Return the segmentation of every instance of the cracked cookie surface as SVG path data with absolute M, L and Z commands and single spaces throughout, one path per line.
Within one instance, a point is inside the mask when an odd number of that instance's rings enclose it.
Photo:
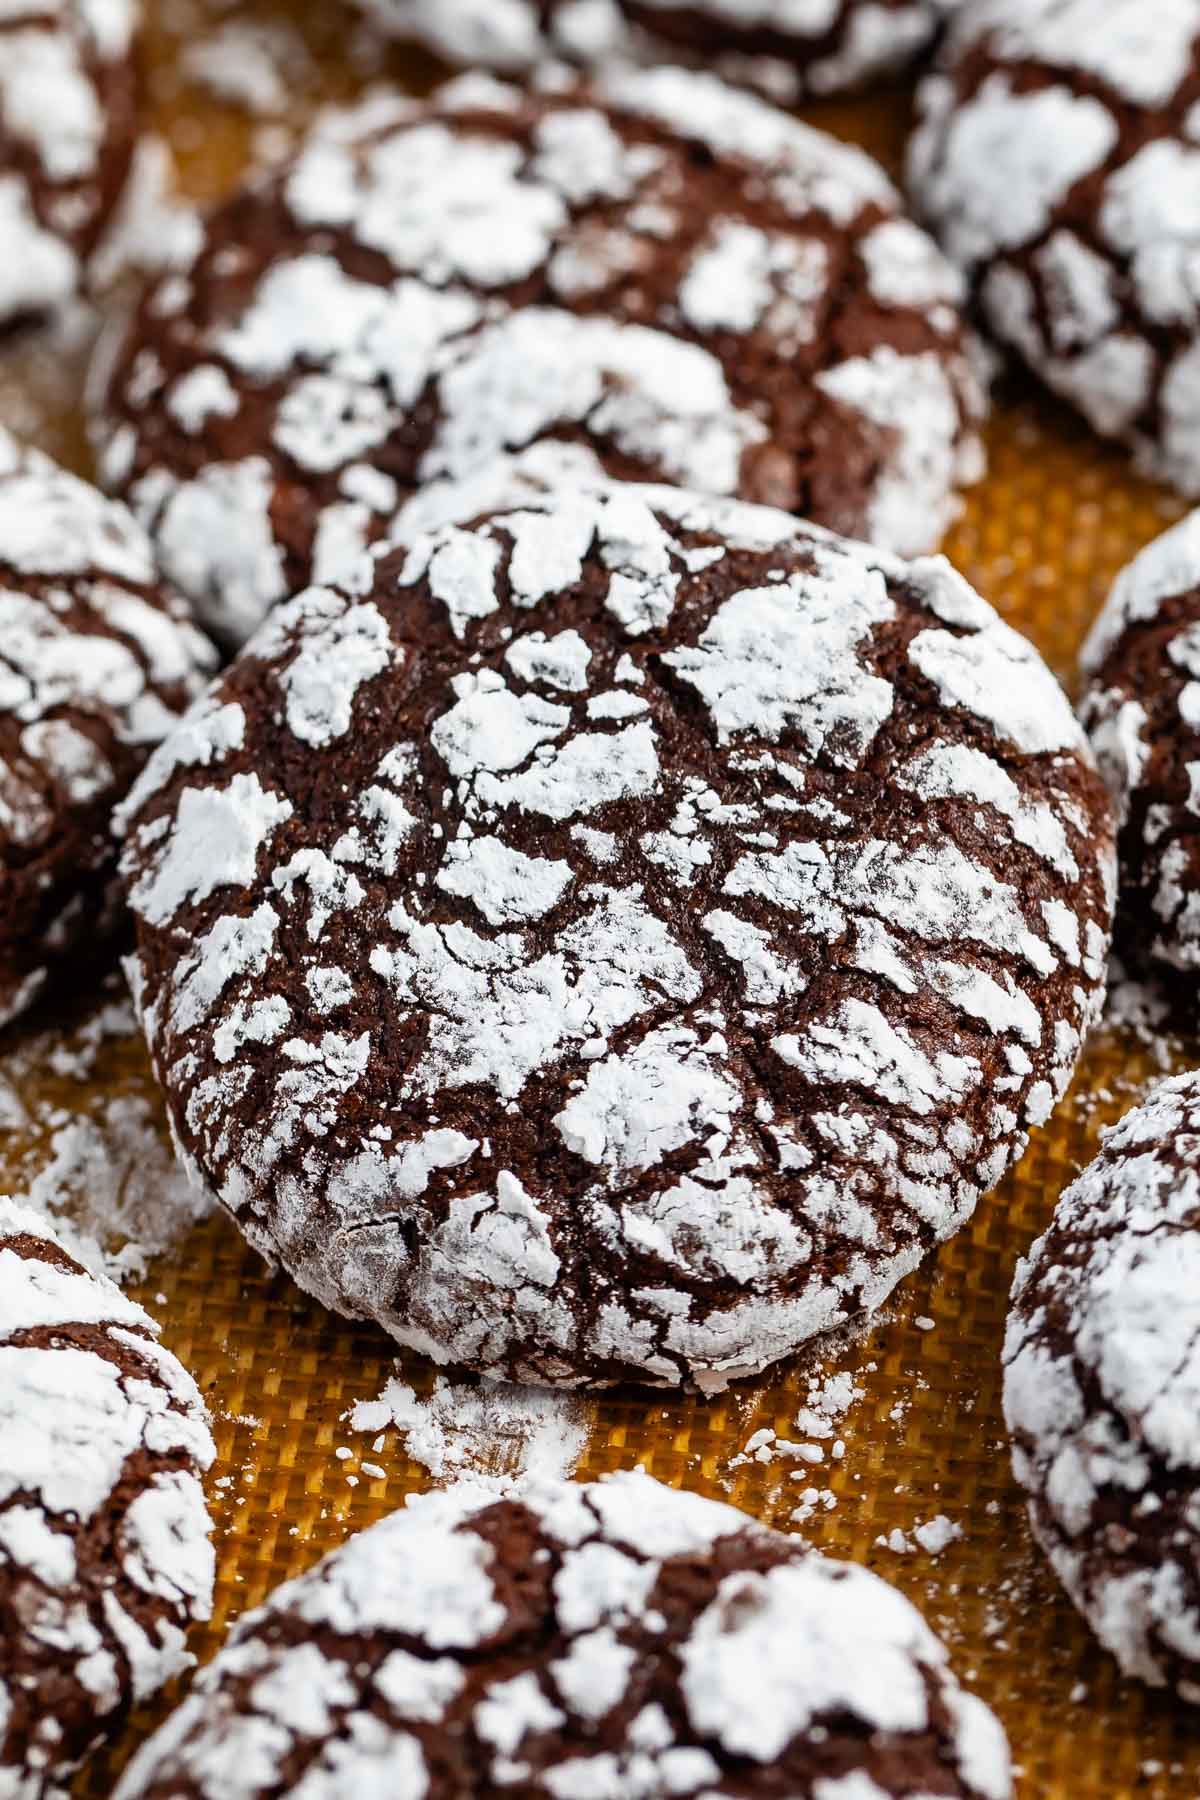
M 1104 1134 L 1102 1151 L 1061 1198 L 1050 1228 L 1018 1269 L 1005 1345 L 1005 1413 L 1013 1441 L 1014 1471 L 1028 1495 L 1031 1527 L 1072 1600 L 1125 1673 L 1200 1704 L 1200 1430 L 1197 1426 L 1200 1358 L 1200 1075 L 1191 1073 L 1161 1082 L 1145 1101 Z
M 512 1378 L 567 1384 L 635 1379 L 718 1388 L 881 1301 L 932 1245 L 958 1229 L 1062 1095 L 1103 989 L 1114 865 L 1108 801 L 1064 694 L 1036 655 L 940 558 L 909 565 L 768 511 L 659 489 L 606 485 L 528 498 L 521 508 L 366 557 L 344 588 L 316 587 L 279 610 L 152 761 L 125 808 L 124 873 L 139 930 L 134 982 L 154 1060 L 185 1152 L 255 1245 L 324 1301 L 435 1357 Z
M 1200 281 L 1194 242 L 1200 210 L 1200 4 L 1195 0 L 1166 0 L 1150 9 L 1136 0 L 987 0 L 958 12 L 936 71 L 919 90 L 920 121 L 910 149 L 910 183 L 920 210 L 970 280 L 993 331 L 1101 434 L 1129 444 L 1143 470 L 1193 496 L 1200 491 Z
M 573 445 L 617 477 L 645 477 L 776 505 L 907 554 L 935 548 L 957 509 L 957 488 L 981 475 L 979 350 L 959 315 L 961 281 L 869 157 L 710 77 L 666 68 L 610 72 L 592 87 L 528 93 L 481 76 L 462 77 L 426 103 L 399 101 L 318 132 L 291 165 L 251 186 L 212 217 L 196 262 L 151 289 L 108 374 L 97 423 L 101 477 L 149 527 L 164 569 L 223 640 L 241 643 L 273 604 L 329 577 L 428 482 L 463 479 L 499 454 L 545 439 Z
M 86 283 L 88 267 L 118 209 L 133 170 L 137 132 L 138 84 L 134 60 L 139 11 L 135 0 L 9 0 L 0 13 L 0 237 L 6 250 L 0 272 L 0 329 L 47 314 L 73 298 Z
M 999 1722 L 953 1678 L 943 1646 L 899 1592 L 861 1568 L 824 1560 L 727 1506 L 668 1488 L 636 1471 L 587 1485 L 539 1483 L 501 1500 L 471 1485 L 419 1499 L 356 1537 L 244 1619 L 187 1700 L 133 1762 L 116 1800 L 225 1800 L 233 1770 L 244 1800 L 286 1792 L 301 1800 L 386 1793 L 390 1800 L 457 1800 L 514 1791 L 533 1800 L 743 1800 L 786 1793 L 795 1800 L 1009 1800 L 1009 1753 Z
M 178 720 L 216 665 L 211 646 L 190 623 L 187 608 L 159 577 L 149 542 L 125 509 L 0 430 L 0 1026 L 24 1011 L 84 947 L 93 948 L 120 917 L 110 816 L 154 746 Z
M 216 1456 L 201 1395 L 176 1358 L 158 1343 L 155 1322 L 105 1278 L 91 1274 L 66 1253 L 37 1214 L 0 1196 L 0 1663 L 0 1792 L 9 1800 L 63 1800 L 69 1776 L 127 1712 L 191 1664 L 184 1642 L 189 1624 L 210 1617 L 215 1564 L 201 1478 Z

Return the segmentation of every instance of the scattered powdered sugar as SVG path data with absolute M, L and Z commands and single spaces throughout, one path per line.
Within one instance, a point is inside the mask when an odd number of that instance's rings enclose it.
M 428 1396 L 422 1398 L 398 1376 L 389 1380 L 376 1401 L 359 1401 L 346 1417 L 352 1430 L 375 1435 L 394 1427 L 404 1434 L 407 1456 L 424 1466 L 435 1480 L 484 1479 L 504 1489 L 526 1480 L 566 1479 L 574 1473 L 587 1442 L 590 1415 L 585 1404 L 561 1392 L 501 1384 L 459 1385 L 439 1376 Z
M 944 1515 L 938 1515 L 929 1521 L 911 1528 L 909 1534 L 897 1527 L 885 1536 L 879 1536 L 875 1541 L 878 1547 L 885 1548 L 899 1555 L 913 1554 L 918 1549 L 936 1559 L 952 1544 L 962 1539 L 965 1535 L 962 1526 L 953 1522 Z
M 120 1282 L 142 1279 L 154 1258 L 175 1247 L 210 1209 L 211 1198 L 189 1180 L 167 1137 L 160 1103 L 143 1061 L 135 1017 L 127 1000 L 109 995 L 73 1030 L 45 1030 L 14 1044 L 0 1059 L 0 1133 L 5 1138 L 4 1181 L 50 1226 L 72 1254 L 88 1268 Z

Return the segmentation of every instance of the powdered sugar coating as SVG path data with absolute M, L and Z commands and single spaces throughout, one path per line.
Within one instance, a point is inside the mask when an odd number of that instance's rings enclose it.
M 1143 469 L 1190 494 L 1200 493 L 1200 385 L 1196 378 L 1200 287 L 1194 245 L 1200 213 L 1200 149 L 1194 132 L 1200 26 L 1198 0 L 1165 0 L 1149 11 L 1135 0 L 982 0 L 958 13 L 937 71 L 920 90 L 921 122 L 912 142 L 909 176 L 919 205 L 952 257 L 972 279 L 992 329 L 1101 433 L 1129 443 Z
M 332 1307 L 376 1319 L 411 1347 L 512 1379 L 574 1384 L 625 1378 L 717 1388 L 880 1301 L 933 1243 L 957 1230 L 1061 1095 L 1103 986 L 1113 869 L 1107 804 L 1065 697 L 1034 654 L 941 560 L 906 565 L 765 510 L 615 483 L 539 494 L 526 469 L 521 508 L 366 557 L 342 590 L 316 588 L 279 610 L 144 775 L 127 804 L 125 872 L 139 933 L 136 985 L 155 1062 L 185 1151 L 254 1243 Z M 375 614 L 389 665 L 361 678 L 338 731 L 319 747 L 297 739 L 279 702 L 338 611 Z M 532 593 L 522 571 L 554 567 L 556 588 Z
M 61 1785 L 131 1704 L 148 1698 L 192 1661 L 184 1648 L 187 1626 L 210 1616 L 215 1568 L 201 1478 L 216 1456 L 200 1394 L 177 1360 L 158 1344 L 154 1321 L 106 1279 L 88 1273 L 65 1252 L 39 1215 L 0 1196 L 0 1589 L 0 1792 L 14 1800 L 62 1794 Z
M 47 313 L 69 301 L 86 281 L 88 263 L 101 249 L 105 230 L 115 215 L 132 172 L 136 126 L 136 84 L 133 59 L 138 0 L 11 0 L 0 13 L 0 239 L 6 251 L 0 273 L 0 331 L 14 322 Z
M 1166 1080 L 1104 1136 L 1102 1151 L 1061 1198 L 1050 1229 L 1018 1269 L 1005 1347 L 1005 1404 L 1017 1477 L 1027 1491 L 1034 1531 L 1071 1597 L 1126 1673 L 1156 1686 L 1170 1685 L 1191 1703 L 1200 1703 L 1200 1512 L 1200 1354 L 1200 1076 L 1191 1073 Z
M 187 1700 L 133 1762 L 116 1800 L 224 1800 L 233 1767 L 246 1800 L 278 1791 L 283 1768 L 295 1795 L 384 1793 L 424 1800 L 509 1787 L 550 1800 L 642 1800 L 787 1791 L 798 1800 L 825 1800 L 836 1791 L 883 1797 L 915 1791 L 1005 1800 L 1012 1788 L 1004 1731 L 983 1705 L 958 1687 L 944 1650 L 912 1605 L 866 1570 L 816 1557 L 729 1507 L 661 1486 L 639 1470 L 588 1485 L 535 1481 L 505 1500 L 468 1484 L 418 1499 L 359 1535 L 244 1619 Z
M 784 100 L 851 89 L 899 72 L 929 46 L 948 6 L 944 0 L 685 0 L 359 0 L 364 9 L 386 32 L 424 44 L 449 61 L 513 72 L 529 69 L 551 56 L 591 68 L 615 59 L 663 60 L 666 55 L 712 67 Z
M 159 582 L 149 541 L 126 510 L 0 431 L 0 897 L 0 1025 L 12 1019 L 41 992 L 56 965 L 71 957 L 84 933 L 91 944 L 111 920 L 114 853 L 108 818 L 152 748 L 177 721 L 215 664 L 211 647 L 190 624 L 183 604 Z
M 1192 1000 L 1200 980 L 1200 859 L 1193 823 L 1200 808 L 1200 514 L 1191 514 L 1150 544 L 1120 573 L 1080 657 L 1088 682 L 1081 713 L 1118 810 L 1122 891 L 1118 917 L 1122 953 L 1133 966 L 1157 965 L 1177 995 Z
M 612 474 L 650 476 L 704 491 L 772 502 L 908 554 L 934 547 L 956 510 L 955 489 L 983 471 L 977 427 L 984 405 L 975 346 L 959 315 L 960 281 L 927 237 L 903 218 L 896 192 L 872 160 L 709 76 L 664 68 L 609 71 L 591 87 L 524 93 L 476 74 L 449 85 L 425 105 L 397 100 L 381 118 L 327 121 L 283 172 L 261 180 L 214 217 L 193 268 L 152 290 L 115 361 L 97 427 L 103 476 L 151 528 L 163 566 L 225 640 L 241 643 L 272 605 L 314 580 L 332 579 L 421 488 L 465 480 L 500 454 L 546 439 L 597 457 Z

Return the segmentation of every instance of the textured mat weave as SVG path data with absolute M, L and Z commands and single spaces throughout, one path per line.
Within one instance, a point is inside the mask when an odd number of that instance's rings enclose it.
M 886 1323 L 762 1384 L 713 1401 L 619 1394 L 593 1406 L 581 1475 L 642 1463 L 662 1479 L 708 1491 L 898 1581 L 949 1641 L 958 1669 L 1005 1718 L 1023 1774 L 1022 1795 L 1068 1800 L 1135 1795 L 1193 1799 L 1200 1791 L 1200 1717 L 1118 1680 L 1033 1552 L 1003 1446 L 998 1359 L 1011 1268 L 1092 1146 L 1099 1127 L 1127 1105 L 1155 1066 L 1131 1036 L 1109 1033 L 1092 1045 L 1074 1094 L 970 1228 L 901 1290 Z M 218 1616 L 194 1644 L 202 1659 L 217 1648 L 231 1619 L 429 1479 L 393 1431 L 377 1453 L 341 1421 L 354 1401 L 374 1398 L 393 1369 L 387 1341 L 329 1318 L 285 1281 L 268 1279 L 229 1226 L 214 1219 L 153 1267 L 139 1291 L 211 1400 L 221 1460 L 212 1494 L 218 1525 Z M 969 577 L 1068 676 L 1078 642 L 1119 565 L 1181 510 L 1044 400 L 1009 387 L 991 432 L 991 471 L 946 548 Z M 151 100 L 197 198 L 214 197 L 236 176 L 258 131 L 278 138 L 324 100 L 345 98 L 379 75 L 425 87 L 432 71 L 360 39 L 335 6 L 210 5 L 204 0 L 161 0 L 152 7 Z M 71 356 L 39 344 L 0 356 L 0 418 L 85 468 Z M 180 75 L 180 46 L 207 43 L 233 20 L 265 26 L 268 55 L 288 90 L 285 117 L 252 120 Z M 845 1455 L 813 1467 L 790 1458 L 735 1461 L 755 1432 L 767 1428 L 790 1440 L 813 1380 L 848 1371 L 861 1395 L 837 1423 Z M 858 139 L 894 165 L 907 121 L 904 95 L 813 109 L 813 119 Z M 152 1094 L 140 1049 L 117 1042 L 100 1055 L 97 1089 Z M 943 1516 L 962 1532 L 940 1555 L 898 1552 L 876 1541 Z M 164 1707 L 141 1717 L 78 1786 L 81 1796 L 108 1795 L 117 1768 Z M 70 1085 L 39 1068 L 24 1083 L 30 1101 L 70 1103 Z M 10 1186 L 28 1145 L 19 1131 L 0 1137 L 0 1183 Z M 246 40 L 234 38 L 224 66 L 252 66 Z M 0 1049 L 0 1071 L 30 1040 L 17 1032 Z M 431 1374 L 412 1361 L 402 1376 L 423 1392 Z M 811 1518 L 791 1520 L 809 1488 Z M 361 1472 L 360 1453 L 387 1478 Z

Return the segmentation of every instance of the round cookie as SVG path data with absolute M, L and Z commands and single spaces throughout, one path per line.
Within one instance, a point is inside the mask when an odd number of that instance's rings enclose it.
M 987 0 L 959 10 L 937 73 L 925 80 L 910 158 L 911 185 L 921 210 L 971 280 L 991 328 L 1101 433 L 1131 445 L 1141 469 L 1191 494 L 1200 493 L 1200 291 L 1194 243 L 1200 193 L 1200 0 L 1165 0 L 1151 7 L 1129 0 Z
M 448 1800 L 514 1790 L 531 1800 L 786 1796 L 791 1800 L 932 1795 L 1004 1800 L 1012 1793 L 1008 1747 L 999 1721 L 953 1677 L 945 1650 L 907 1599 L 861 1567 L 831 1562 L 725 1505 L 664 1487 L 640 1471 L 586 1485 L 542 1482 L 502 1499 L 473 1484 L 418 1499 L 354 1538 L 243 1619 L 182 1706 L 134 1760 L 115 1800 L 224 1800 L 233 1768 L 244 1800 L 286 1792 L 304 1800 L 337 1800 L 384 1792 L 393 1800 Z
M 133 59 L 138 0 L 10 0 L 0 11 L 0 272 L 0 333 L 15 323 L 42 315 L 72 298 L 86 282 L 87 268 L 118 208 L 133 169 L 137 130 L 138 82 Z
M 1103 1137 L 1102 1151 L 1060 1199 L 1051 1227 L 1018 1268 L 1005 1344 L 1005 1412 L 1012 1437 L 1014 1472 L 1028 1495 L 1031 1527 L 1072 1600 L 1125 1673 L 1200 1704 L 1200 1203 L 1200 1075 L 1191 1073 L 1164 1081 Z
M 1062 1094 L 1104 986 L 1114 858 L 1107 798 L 1065 696 L 1037 656 L 940 558 L 908 565 L 773 513 L 657 487 L 559 495 L 364 561 L 342 589 L 317 587 L 280 608 L 151 763 L 125 808 L 124 872 L 139 934 L 132 976 L 152 1053 L 183 1150 L 253 1243 L 323 1301 L 436 1358 L 507 1378 L 572 1385 L 625 1379 L 717 1389 L 880 1302 L 931 1246 L 960 1227 Z
M 226 642 L 241 642 L 274 603 L 333 573 L 425 482 L 463 478 L 498 454 L 547 437 L 588 448 L 614 476 L 641 475 L 773 503 L 907 553 L 933 546 L 956 510 L 955 485 L 982 472 L 977 424 L 984 402 L 958 304 L 960 282 L 870 158 L 709 77 L 668 69 L 608 75 L 597 88 L 527 94 L 480 76 L 460 79 L 427 105 L 397 101 L 376 124 L 317 134 L 288 169 L 259 181 L 215 214 L 190 275 L 170 274 L 148 296 L 101 387 L 99 438 L 102 474 L 152 530 L 164 568 Z
M 210 645 L 189 622 L 185 607 L 158 577 L 149 541 L 126 510 L 0 430 L 0 1025 L 13 1019 L 37 997 L 54 971 L 86 948 L 90 955 L 120 914 L 110 814 L 150 752 L 199 692 L 216 662 Z
M 147 1698 L 192 1662 L 183 1645 L 189 1624 L 209 1618 L 215 1575 L 201 1477 L 216 1455 L 199 1391 L 176 1359 L 157 1342 L 158 1328 L 140 1306 L 74 1261 L 37 1214 L 0 1196 L 0 1660 L 0 1792 L 14 1800 L 50 1800 L 130 1706 Z
M 1130 968 L 1156 968 L 1167 977 L 1173 998 L 1194 1004 L 1200 984 L 1200 844 L 1195 833 L 1200 804 L 1200 515 L 1192 514 L 1149 545 L 1121 572 L 1080 658 L 1088 683 L 1080 713 L 1118 808 L 1121 881 L 1117 920 L 1118 948 Z
M 422 44 L 451 61 L 509 71 L 528 69 L 549 56 L 589 66 L 617 57 L 660 58 L 667 53 L 748 78 L 789 99 L 856 88 L 903 69 L 932 43 L 950 0 L 808 0 L 799 6 L 792 0 L 628 0 L 358 0 L 365 10 L 389 33 Z

